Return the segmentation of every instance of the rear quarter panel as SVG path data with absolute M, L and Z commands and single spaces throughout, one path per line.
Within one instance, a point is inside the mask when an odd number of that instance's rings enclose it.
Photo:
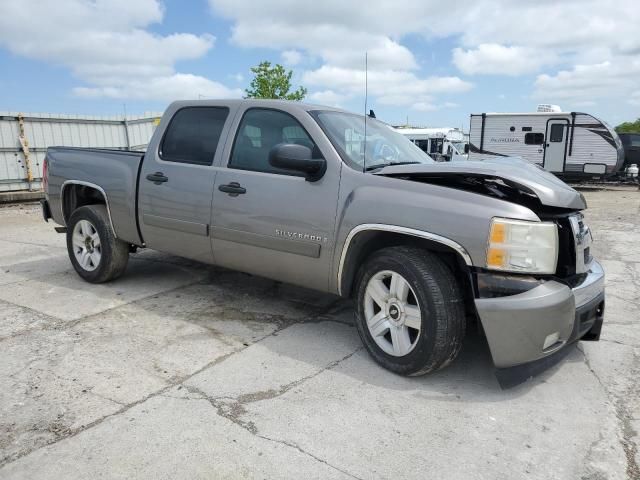
M 119 239 L 136 244 L 141 244 L 143 240 L 139 237 L 136 222 L 136 196 L 138 168 L 144 153 L 125 152 L 93 149 L 55 147 L 51 147 L 47 150 L 48 170 L 49 179 L 47 195 L 54 221 L 61 225 L 66 225 L 66 220 L 63 215 L 61 196 L 65 182 L 84 182 L 97 185 L 103 189 L 106 195 L 114 230 Z

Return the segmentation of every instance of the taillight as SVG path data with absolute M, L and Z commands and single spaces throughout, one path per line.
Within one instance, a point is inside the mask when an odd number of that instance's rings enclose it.
M 48 161 L 46 157 L 45 158 L 43 162 L 43 171 L 42 178 L 43 190 L 46 192 L 48 189 Z

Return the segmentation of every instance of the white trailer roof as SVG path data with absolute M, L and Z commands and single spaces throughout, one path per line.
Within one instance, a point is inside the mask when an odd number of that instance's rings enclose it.
M 571 115 L 572 112 L 516 112 L 512 113 L 506 112 L 488 112 L 483 115 L 490 116 L 544 116 Z M 470 114 L 473 116 L 480 116 L 484 114 L 478 113 L 476 114 Z

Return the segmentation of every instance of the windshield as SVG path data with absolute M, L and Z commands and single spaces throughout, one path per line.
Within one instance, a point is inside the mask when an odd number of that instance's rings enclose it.
M 367 118 L 366 127 L 366 142 L 364 116 L 334 111 L 316 111 L 311 113 L 317 121 L 345 162 L 354 169 L 370 171 L 394 164 L 434 163 L 432 159 L 424 152 L 404 136 L 395 132 L 387 125 L 372 118 Z
M 455 153 L 460 154 L 464 154 L 465 144 L 464 142 L 452 142 L 452 146 L 454 147 L 455 151 Z

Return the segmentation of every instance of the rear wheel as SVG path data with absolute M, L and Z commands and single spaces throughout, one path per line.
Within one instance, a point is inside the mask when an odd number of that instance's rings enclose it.
M 77 273 L 84 279 L 92 283 L 100 283 L 115 279 L 123 274 L 127 266 L 129 253 L 129 245 L 115 237 L 111 227 L 105 205 L 90 205 L 79 208 L 72 213 L 67 226 L 67 246 L 70 259 Z
M 391 247 L 376 252 L 368 259 L 359 272 L 356 288 L 357 308 L 357 328 L 364 345 L 376 361 L 389 370 L 404 375 L 422 375 L 446 366 L 456 357 L 460 350 L 465 329 L 464 305 L 459 286 L 451 270 L 431 252 L 414 247 Z

